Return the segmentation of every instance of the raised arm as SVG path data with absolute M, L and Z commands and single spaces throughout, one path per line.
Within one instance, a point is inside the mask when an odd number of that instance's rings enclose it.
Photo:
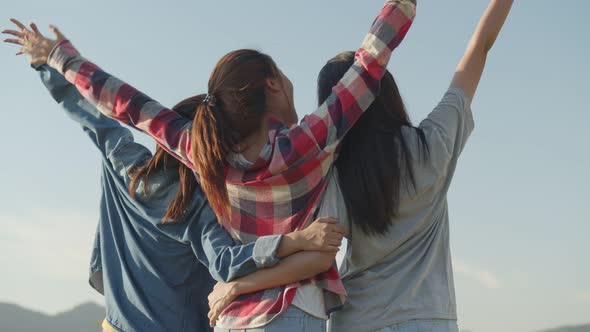
M 48 64 L 62 73 L 70 82 L 74 84 L 81 94 L 103 114 L 109 117 L 136 128 L 152 136 L 162 148 L 192 169 L 195 169 L 191 160 L 191 144 L 190 135 L 192 123 L 190 119 L 184 117 L 157 102 L 128 84 L 107 73 L 94 64 L 83 58 L 69 41 L 65 40 L 59 43 L 49 55 Z
M 127 185 L 130 181 L 128 170 L 152 157 L 151 152 L 144 146 L 135 142 L 131 131 L 121 126 L 118 122 L 103 115 L 81 95 L 76 88 L 55 70 L 44 65 L 37 68 L 42 82 L 56 102 L 61 105 L 68 116 L 80 125 L 100 152 L 104 161 L 112 167 Z
M 291 146 L 292 153 L 281 151 L 282 158 L 289 162 L 297 162 L 303 151 L 323 150 L 338 143 L 372 103 L 379 92 L 380 84 L 393 50 L 401 43 L 412 24 L 416 11 L 416 0 L 388 0 L 372 25 L 360 48 L 356 53 L 353 65 L 333 89 L 331 94 L 324 103 L 313 113 L 303 118 L 301 124 L 283 132 L 283 137 L 277 138 L 289 140 L 291 144 L 282 144 L 282 146 Z
M 450 178 L 453 174 L 458 159 L 474 127 L 473 116 L 471 110 L 471 102 L 483 72 L 487 55 L 494 43 L 506 19 L 512 4 L 512 0 L 491 0 L 490 4 L 482 17 L 452 80 L 451 86 L 435 109 L 421 122 L 420 127 L 424 132 L 429 146 L 429 156 L 430 162 L 436 172 Z M 450 185 L 450 181 L 446 181 L 445 187 L 441 190 L 446 191 Z
M 214 326 L 217 319 L 221 313 L 234 299 L 240 295 L 291 284 L 303 280 L 308 279 L 316 275 L 326 271 L 331 267 L 335 258 L 335 253 L 312 252 L 301 252 L 290 256 L 284 259 L 274 267 L 263 269 L 244 277 L 228 283 L 218 283 L 215 287 L 213 292 L 209 296 L 209 302 L 210 308 L 209 317 L 211 326 Z
M 192 121 L 170 110 L 126 83 L 103 71 L 96 65 L 83 58 L 70 42 L 54 27 L 50 27 L 57 36 L 57 40 L 52 40 L 42 35 L 33 23 L 30 30 L 17 20 L 10 19 L 20 30 L 4 30 L 3 33 L 13 35 L 19 39 L 8 39 L 4 41 L 24 46 L 18 54 L 28 54 L 33 65 L 40 65 L 46 63 L 64 75 L 93 106 L 105 115 L 145 132 L 154 138 L 159 145 L 192 169 L 190 135 Z
M 451 86 L 462 89 L 471 101 L 474 96 L 483 72 L 487 56 L 499 34 L 506 20 L 514 0 L 491 0 L 489 5 L 481 18 L 477 27 L 468 45 L 467 49 L 456 70 Z

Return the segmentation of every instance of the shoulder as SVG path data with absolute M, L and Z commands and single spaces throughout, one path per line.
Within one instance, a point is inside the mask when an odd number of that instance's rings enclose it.
M 460 88 L 454 87 L 450 87 L 445 93 L 440 101 L 433 110 L 420 124 L 420 128 L 428 132 L 433 131 L 438 131 L 444 134 L 452 134 L 461 129 L 473 129 L 473 118 L 471 110 L 471 101 L 464 91 Z

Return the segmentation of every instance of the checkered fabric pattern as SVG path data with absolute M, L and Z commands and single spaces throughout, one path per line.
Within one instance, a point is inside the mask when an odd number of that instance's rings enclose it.
M 288 128 L 275 122 L 269 134 L 269 142 L 253 165 L 247 168 L 239 168 L 228 165 L 226 181 L 231 207 L 231 215 L 221 222 L 234 238 L 244 243 L 252 242 L 259 236 L 286 233 L 305 228 L 311 221 L 327 185 L 326 181 L 333 166 L 339 144 L 344 136 L 374 100 L 393 50 L 401 43 L 413 21 L 416 9 L 416 0 L 388 0 L 374 22 L 356 55 L 354 64 L 335 87 L 326 102 L 296 125 Z M 48 63 L 62 73 L 92 103 L 104 114 L 148 133 L 165 149 L 194 170 L 191 149 L 191 121 L 168 109 L 124 82 L 103 71 L 99 67 L 82 57 L 69 41 L 63 41 L 51 52 Z M 217 324 L 225 328 L 253 328 L 265 325 L 288 308 L 301 284 L 311 282 L 324 289 L 327 312 L 343 304 L 346 293 L 335 266 L 331 270 L 303 282 L 238 297 L 223 313 Z

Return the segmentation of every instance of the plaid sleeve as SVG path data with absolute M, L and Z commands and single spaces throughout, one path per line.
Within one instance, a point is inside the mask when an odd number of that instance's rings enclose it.
M 379 92 L 380 81 L 384 74 L 392 52 L 402 41 L 412 24 L 416 11 L 416 0 L 388 0 L 372 25 L 360 49 L 356 52 L 354 64 L 333 89 L 331 94 L 324 103 L 313 113 L 303 118 L 300 125 L 289 128 L 278 135 L 281 156 L 285 163 L 296 162 L 302 157 L 313 151 L 318 152 L 322 150 L 333 150 L 339 142 L 371 104 Z
M 74 85 L 83 97 L 99 110 L 102 114 L 143 131 L 154 138 L 161 147 L 192 169 L 194 169 L 194 165 L 191 159 L 191 143 L 190 136 L 192 121 L 163 106 L 157 102 L 126 83 L 107 73 L 91 62 L 82 57 L 69 40 L 64 40 L 57 45 L 49 55 L 48 64 L 63 74 L 66 79 Z

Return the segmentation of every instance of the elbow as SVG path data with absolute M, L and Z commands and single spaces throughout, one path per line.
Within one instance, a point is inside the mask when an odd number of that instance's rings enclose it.
M 256 269 L 253 268 L 249 269 L 245 269 L 244 266 L 229 264 L 226 256 L 222 254 L 222 255 L 217 256 L 214 260 L 210 261 L 208 268 L 210 274 L 216 281 L 221 282 L 227 283 L 241 276 L 240 272 L 243 270 L 243 274 L 247 274 L 252 272 Z
M 483 56 L 487 56 L 488 54 L 491 50 L 492 49 L 495 42 L 495 40 L 491 40 L 484 44 L 481 51 Z
M 487 55 L 491 50 L 496 42 L 498 36 L 497 32 L 496 34 L 492 34 L 488 36 L 480 43 L 480 51 L 485 55 Z
M 482 57 L 486 57 L 492 48 L 494 43 L 494 41 L 475 41 L 470 44 L 469 51 L 466 53 L 470 53 L 475 54 Z
M 232 281 L 236 277 L 233 277 L 229 271 L 221 269 L 216 266 L 209 266 L 209 273 L 214 280 L 218 282 L 222 282 L 227 283 Z

